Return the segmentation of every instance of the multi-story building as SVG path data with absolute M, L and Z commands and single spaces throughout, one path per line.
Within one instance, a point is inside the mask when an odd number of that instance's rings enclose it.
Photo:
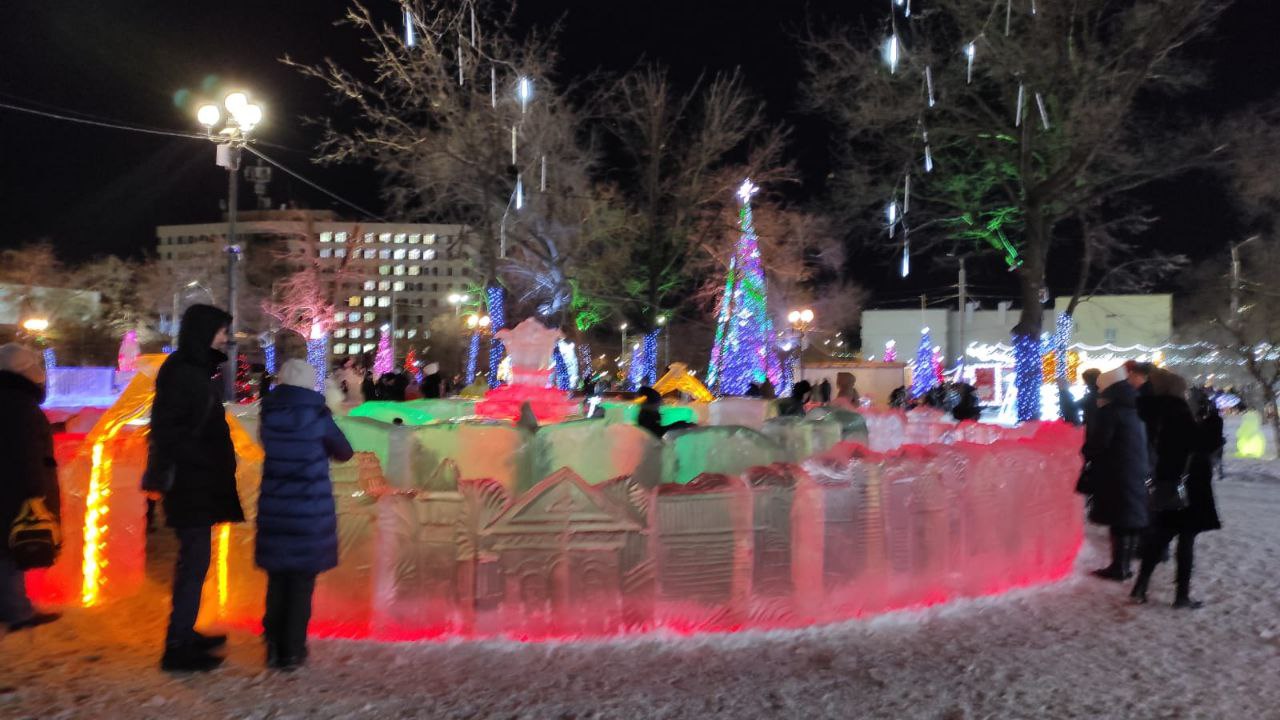
M 374 352 L 381 327 L 393 325 L 400 356 L 410 347 L 424 345 L 430 323 L 438 314 L 455 312 L 448 296 L 465 292 L 473 280 L 465 252 L 458 239 L 464 227 L 457 225 L 401 223 L 369 223 L 339 220 L 331 211 L 297 210 L 241 211 L 237 223 L 237 240 L 244 248 L 242 295 L 239 310 L 243 334 L 252 335 L 270 329 L 271 322 L 253 306 L 272 296 L 274 283 L 314 261 L 336 312 L 331 330 L 331 352 L 335 357 Z M 173 277 L 176 299 L 185 287 L 198 284 L 217 300 L 225 296 L 226 222 L 204 224 L 161 226 L 157 228 L 159 258 Z M 172 317 L 162 316 L 162 324 L 172 322 Z

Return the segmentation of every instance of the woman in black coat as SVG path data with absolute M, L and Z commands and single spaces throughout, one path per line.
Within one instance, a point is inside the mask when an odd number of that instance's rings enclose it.
M 27 501 L 33 498 L 43 498 L 47 510 L 57 517 L 60 510 L 60 497 L 52 434 L 49 423 L 40 406 L 45 397 L 45 373 L 42 356 L 18 344 L 0 345 L 0 457 L 4 458 L 5 466 L 0 475 L 0 621 L 14 631 L 47 623 L 57 619 L 59 614 L 37 612 L 26 595 L 24 572 L 9 554 L 9 536 L 13 522 Z
M 1178 541 L 1176 553 L 1177 562 L 1175 608 L 1200 608 L 1201 603 L 1190 598 L 1190 582 L 1194 560 L 1194 541 L 1198 533 L 1221 528 L 1212 491 L 1213 456 L 1224 444 L 1221 420 L 1211 401 L 1201 393 L 1195 398 L 1196 414 L 1181 397 L 1186 388 L 1185 382 L 1165 370 L 1151 376 L 1152 394 L 1143 399 L 1145 418 L 1155 434 L 1153 449 L 1156 459 L 1156 469 L 1152 480 L 1155 485 L 1177 485 L 1185 476 L 1186 508 L 1158 511 L 1145 538 L 1141 568 L 1131 594 L 1138 603 L 1146 603 L 1150 578 L 1156 565 L 1167 556 L 1168 545 L 1176 537 Z
M 1096 577 L 1118 581 L 1131 577 L 1130 565 L 1139 533 L 1148 523 L 1148 500 L 1145 482 L 1149 472 L 1146 432 L 1136 410 L 1136 390 L 1125 381 L 1123 371 L 1116 370 L 1103 375 L 1100 384 L 1105 389 L 1099 394 L 1098 408 L 1093 424 L 1088 429 L 1084 451 L 1085 458 L 1089 465 L 1089 489 L 1093 497 L 1088 517 L 1094 523 L 1110 527 L 1112 564 L 1093 572 Z
M 211 529 L 214 524 L 244 521 L 236 485 L 236 457 L 218 386 L 211 378 L 228 357 L 216 348 L 225 342 L 231 315 L 211 305 L 192 305 L 182 316 L 177 350 L 168 357 L 158 371 L 150 419 L 148 461 L 142 484 L 150 499 L 162 499 L 167 524 L 180 540 L 172 594 L 172 607 L 161 665 L 167 671 L 208 671 L 222 662 L 208 652 L 226 643 L 225 635 L 204 635 L 194 631 L 203 585 L 211 559 Z

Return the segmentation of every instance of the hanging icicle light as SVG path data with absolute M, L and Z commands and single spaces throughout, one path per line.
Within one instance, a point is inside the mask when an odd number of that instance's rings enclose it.
M 1006 0 L 1006 13 L 1004 33 L 1007 37 L 1010 33 L 1011 19 L 1012 0 Z
M 471 38 L 471 44 L 473 48 L 477 46 L 476 38 L 477 40 L 477 25 L 474 4 L 470 8 Z
M 547 160 L 545 154 L 541 156 L 540 171 L 540 186 L 539 191 L 546 193 L 547 171 Z
M 1018 87 L 1015 112 L 1015 125 L 1016 127 L 1021 125 L 1023 113 L 1025 94 L 1025 90 L 1024 85 L 1020 83 Z
M 513 126 L 511 130 L 511 165 L 517 165 L 517 127 Z
M 1030 9 L 1031 15 L 1036 16 L 1037 12 L 1036 0 L 1031 0 L 1030 5 Z
M 965 46 L 965 53 L 967 61 L 967 83 L 972 84 L 972 74 L 974 63 L 976 56 L 976 41 L 974 41 Z
M 908 276 L 910 271 L 910 249 L 909 240 L 904 240 L 900 272 L 902 277 L 904 278 Z M 904 227 L 904 239 L 906 236 L 906 232 Z
M 522 113 L 527 112 L 527 106 L 533 95 L 533 84 L 531 79 L 525 76 L 521 76 L 518 82 L 517 89 L 517 95 L 520 101 Z
M 911 177 L 909 173 L 907 173 L 904 178 L 904 196 L 902 212 L 905 216 L 909 212 L 911 185 Z
M 1035 97 L 1044 130 L 1049 130 L 1051 126 L 1050 125 L 1044 100 L 1042 95 L 1039 92 L 1035 93 Z
M 416 38 L 416 33 L 413 20 L 413 16 L 410 10 L 404 9 L 404 31 L 405 45 L 408 47 L 415 47 L 417 43 Z
M 911 14 L 911 0 L 906 0 L 905 2 L 904 17 L 910 18 Z
M 928 107 L 932 108 L 936 104 L 932 74 L 931 73 L 931 66 L 926 66 L 924 73 L 926 82 L 928 102 Z
M 520 174 L 517 174 L 514 195 L 514 205 L 516 210 L 521 210 L 523 207 L 523 191 L 522 178 Z
M 931 148 L 927 130 L 923 130 L 922 132 L 925 149 L 924 150 L 924 168 L 926 173 L 931 173 L 934 165 L 931 153 Z
M 496 109 L 496 68 L 491 66 L 491 106 Z
M 898 206 L 896 201 L 892 201 L 886 206 L 885 213 L 889 229 L 892 236 L 894 226 L 897 224 L 898 218 Z
M 896 73 L 900 57 L 900 43 L 896 33 L 885 40 L 882 50 L 882 57 L 892 73 Z

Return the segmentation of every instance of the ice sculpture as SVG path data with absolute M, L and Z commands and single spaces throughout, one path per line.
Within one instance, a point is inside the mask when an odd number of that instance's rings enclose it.
M 558 422 L 580 411 L 578 403 L 571 401 L 565 392 L 549 387 L 550 381 L 552 349 L 561 336 L 559 331 L 547 328 L 533 318 L 528 318 L 512 329 L 504 329 L 494 333 L 495 338 L 501 340 L 507 351 L 511 364 L 511 383 L 489 390 L 482 401 L 476 404 L 476 412 L 482 416 L 519 420 L 522 407 L 528 404 L 539 423 Z
M 1237 433 L 1236 456 L 1243 458 L 1261 458 L 1266 456 L 1266 440 L 1261 427 L 1261 414 L 1256 410 L 1248 410 L 1243 415 L 1242 421 Z

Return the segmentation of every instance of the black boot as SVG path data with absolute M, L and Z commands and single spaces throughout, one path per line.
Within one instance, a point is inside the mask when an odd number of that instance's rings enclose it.
M 1202 602 L 1190 598 L 1190 586 L 1193 564 L 1193 552 L 1194 534 L 1187 533 L 1179 536 L 1177 551 L 1176 586 L 1176 598 L 1173 604 L 1173 608 L 1186 609 L 1197 609 L 1203 606 Z
M 1144 557 L 1142 562 L 1138 576 L 1132 589 L 1130 595 L 1135 604 L 1145 604 L 1147 601 L 1147 591 L 1150 578 L 1154 570 L 1155 564 Z
M 167 647 L 161 661 L 161 669 L 167 672 L 206 672 L 214 669 L 223 663 L 223 658 L 208 653 L 206 649 L 197 647 L 194 643 Z
M 1132 534 L 1116 529 L 1112 529 L 1110 535 L 1112 561 L 1109 566 L 1092 571 L 1093 575 L 1101 579 L 1116 581 L 1123 581 L 1132 576 L 1129 567 L 1132 554 L 1133 541 Z

